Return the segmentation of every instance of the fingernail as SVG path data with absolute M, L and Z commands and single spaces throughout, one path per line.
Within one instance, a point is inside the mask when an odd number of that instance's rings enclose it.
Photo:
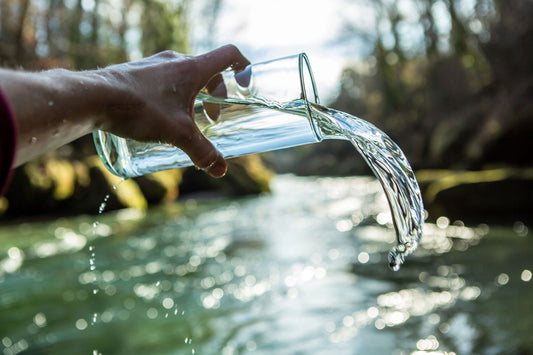
M 223 177 L 226 173 L 227 169 L 227 166 L 224 161 L 216 161 L 215 164 L 214 164 L 207 168 L 206 172 L 210 175 L 217 178 Z

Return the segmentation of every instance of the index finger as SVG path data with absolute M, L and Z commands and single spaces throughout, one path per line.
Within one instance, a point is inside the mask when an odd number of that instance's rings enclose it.
M 207 82 L 210 78 L 226 69 L 230 67 L 236 71 L 244 70 L 250 63 L 246 57 L 233 45 L 227 45 L 198 56 L 197 59 L 200 64 L 203 68 L 200 75 L 203 82 Z

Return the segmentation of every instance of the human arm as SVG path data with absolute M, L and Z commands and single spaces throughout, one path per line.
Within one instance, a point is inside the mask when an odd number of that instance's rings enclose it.
M 0 85 L 12 108 L 18 128 L 18 140 L 15 165 L 19 165 L 36 156 L 59 147 L 73 140 L 98 129 L 102 129 L 118 135 L 143 141 L 159 141 L 172 144 L 184 150 L 195 164 L 216 178 L 225 174 L 226 164 L 222 156 L 202 134 L 194 122 L 193 107 L 195 96 L 216 74 L 231 66 L 236 69 L 243 69 L 249 62 L 234 46 L 225 46 L 208 53 L 194 57 L 168 51 L 137 61 L 112 66 L 92 71 L 76 72 L 59 69 L 36 73 L 5 70 L 0 70 Z

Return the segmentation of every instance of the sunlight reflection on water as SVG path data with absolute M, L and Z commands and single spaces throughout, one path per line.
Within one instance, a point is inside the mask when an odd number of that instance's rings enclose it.
M 527 226 L 517 223 L 511 228 L 504 229 L 483 225 L 472 227 L 444 218 L 425 225 L 420 247 L 399 273 L 390 272 L 386 263 L 388 250 L 394 241 L 394 230 L 385 217 L 388 207 L 378 182 L 370 178 L 301 178 L 282 176 L 274 179 L 272 195 L 233 200 L 191 201 L 143 212 L 128 210 L 100 215 L 94 233 L 89 216 L 50 222 L 0 227 L 0 340 L 4 355 L 41 350 L 47 353 L 142 353 L 161 354 L 219 353 L 304 354 L 328 353 L 343 354 L 471 354 L 533 348 L 528 335 L 533 323 L 522 314 L 533 305 L 531 288 L 533 248 L 527 239 Z M 89 267 L 93 251 L 95 255 L 95 269 Z

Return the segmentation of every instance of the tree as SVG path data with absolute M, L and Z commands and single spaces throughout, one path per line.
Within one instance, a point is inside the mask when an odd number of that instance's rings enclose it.
M 162 50 L 171 49 L 178 51 L 188 51 L 188 0 L 121 0 L 117 1 L 103 0 L 81 1 L 52 0 L 35 2 L 28 0 L 0 0 L 0 63 L 5 66 L 35 69 L 59 66 L 75 69 L 87 69 L 128 60 L 133 52 L 139 51 L 144 55 L 150 55 Z

